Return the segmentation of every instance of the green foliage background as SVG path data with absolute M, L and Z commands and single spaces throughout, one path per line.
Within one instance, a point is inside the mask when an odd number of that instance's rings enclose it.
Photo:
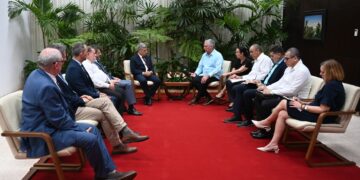
M 54 7 L 52 0 L 34 0 L 28 3 L 22 0 L 10 0 L 8 14 L 10 18 L 14 18 L 24 11 L 29 11 L 34 15 L 43 35 L 44 48 L 48 43 L 59 42 L 66 44 L 69 48 L 76 42 L 83 41 L 90 45 L 95 44 L 102 49 L 102 61 L 115 76 L 122 76 L 122 61 L 131 57 L 135 52 L 136 45 L 141 41 L 147 43 L 150 49 L 151 56 L 155 59 L 157 70 L 162 76 L 169 71 L 193 71 L 203 52 L 202 44 L 205 39 L 213 38 L 216 42 L 216 49 L 222 53 L 225 59 L 233 59 L 235 47 L 240 46 L 249 47 L 252 43 L 257 43 L 263 46 L 266 51 L 271 44 L 279 44 L 286 38 L 286 34 L 282 31 L 282 0 L 249 0 L 246 4 L 239 3 L 235 0 L 172 0 L 168 7 L 163 7 L 149 0 L 91 0 L 94 11 L 86 15 L 76 4 L 69 3 L 61 7 Z M 166 47 L 171 54 L 170 58 L 159 57 L 160 47 Z M 250 13 L 250 17 L 243 19 L 238 15 L 241 10 Z M 25 75 L 35 66 L 27 61 L 28 67 L 24 67 Z M 83 25 L 85 29 L 79 33 L 79 25 Z M 130 32 L 129 24 L 133 25 Z

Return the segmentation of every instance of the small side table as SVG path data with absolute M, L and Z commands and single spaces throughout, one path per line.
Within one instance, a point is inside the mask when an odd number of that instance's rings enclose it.
M 182 100 L 185 96 L 189 94 L 190 88 L 190 82 L 165 82 L 163 83 L 165 92 L 168 98 L 174 100 Z M 182 92 L 178 94 L 168 92 L 170 91 L 168 90 L 174 90 L 176 89 L 182 91 Z

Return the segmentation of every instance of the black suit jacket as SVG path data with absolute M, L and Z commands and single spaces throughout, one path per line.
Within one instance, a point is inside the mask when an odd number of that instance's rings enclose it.
M 99 97 L 99 93 L 97 89 L 95 88 L 93 83 L 89 75 L 86 71 L 84 67 L 84 70 L 79 63 L 72 59 L 68 65 L 66 73 L 66 80 L 71 88 L 79 95 L 88 95 L 94 97 L 92 98 L 97 98 Z
M 142 72 L 145 72 L 145 67 L 139 55 L 137 54 L 136 54 L 130 58 L 130 66 L 132 74 L 135 76 L 139 74 L 142 74 Z M 143 57 L 146 64 L 148 68 L 148 71 L 153 71 L 155 73 L 153 69 L 153 65 L 150 57 L 148 56 L 144 56 L 146 57 Z
M 75 115 L 76 111 L 79 106 L 85 106 L 85 103 L 81 97 L 74 91 L 71 88 L 65 81 L 61 76 L 60 78 L 61 74 L 56 77 L 58 85 L 60 88 L 67 102 L 70 107 L 71 114 L 74 119 L 75 119 Z
M 271 84 L 276 82 L 283 76 L 284 72 L 287 67 L 287 66 L 284 61 L 281 61 L 280 64 L 279 64 L 271 75 L 269 80 L 268 80 L 267 84 L 265 84 L 266 86 L 271 85 Z M 262 82 L 263 83 L 265 79 L 270 75 L 268 73 L 267 75 Z

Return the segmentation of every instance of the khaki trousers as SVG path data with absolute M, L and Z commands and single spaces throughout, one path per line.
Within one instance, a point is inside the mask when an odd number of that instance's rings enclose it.
M 101 97 L 92 100 L 86 103 L 84 107 L 78 107 L 77 112 L 76 110 L 75 116 L 76 120 L 85 119 L 90 119 L 95 120 L 100 122 L 106 137 L 110 142 L 110 143 L 113 147 L 118 145 L 122 143 L 120 138 L 119 133 L 127 124 L 126 123 L 116 109 L 111 101 L 108 97 Z

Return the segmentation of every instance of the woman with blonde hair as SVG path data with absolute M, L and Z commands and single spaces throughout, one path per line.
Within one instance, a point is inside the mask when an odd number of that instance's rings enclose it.
M 341 109 L 345 102 L 345 91 L 342 82 L 344 78 L 344 72 L 342 67 L 340 63 L 333 59 L 331 59 L 321 63 L 320 68 L 320 75 L 323 79 L 325 83 L 323 87 L 317 93 L 315 97 L 314 101 L 307 103 L 308 102 L 303 102 L 297 98 L 293 98 L 292 100 L 282 100 L 274 109 L 271 115 L 265 119 L 261 121 L 253 121 L 254 125 L 259 128 L 270 130 L 272 122 L 276 121 L 275 129 L 273 137 L 269 143 L 266 146 L 257 148 L 258 150 L 266 152 L 271 151 L 278 153 L 279 149 L 278 144 L 285 129 L 285 120 L 289 117 L 304 121 L 316 122 L 317 119 L 320 113 L 331 111 L 337 111 Z M 324 123 L 331 123 L 335 122 L 336 116 L 324 118 Z

